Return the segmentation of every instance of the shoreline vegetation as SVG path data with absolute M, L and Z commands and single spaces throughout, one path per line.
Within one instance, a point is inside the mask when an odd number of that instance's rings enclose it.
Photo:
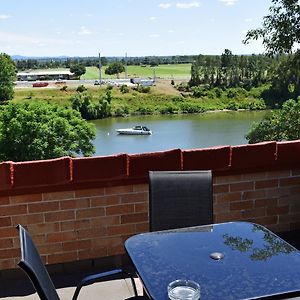
M 149 87 L 136 86 L 128 87 L 123 85 L 119 86 L 110 86 L 106 85 L 98 86 L 94 86 L 93 83 L 82 85 L 80 83 L 71 85 L 67 82 L 59 85 L 52 83 L 46 88 L 32 88 L 34 87 L 15 88 L 13 102 L 22 102 L 27 101 L 32 102 L 41 101 L 66 107 L 74 107 L 74 102 L 81 102 L 94 108 L 104 101 L 109 102 L 109 110 L 103 113 L 97 114 L 92 114 L 85 118 L 89 120 L 107 117 L 116 117 L 132 115 L 175 114 L 201 113 L 214 111 L 214 112 L 227 110 L 231 111 L 244 110 L 263 110 L 267 108 L 261 94 L 268 89 L 269 85 L 263 85 L 259 87 L 254 87 L 248 90 L 240 87 L 228 88 L 208 88 L 203 85 L 202 89 L 187 90 L 190 69 L 185 65 L 184 71 L 180 75 L 184 79 L 180 79 L 174 74 L 172 79 L 168 79 L 161 77 L 156 77 L 156 85 Z M 94 67 L 88 70 L 88 78 L 97 79 Z

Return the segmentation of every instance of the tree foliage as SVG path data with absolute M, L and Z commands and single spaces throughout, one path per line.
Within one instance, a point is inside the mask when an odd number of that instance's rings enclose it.
M 274 141 L 293 140 L 300 139 L 300 96 L 297 101 L 293 100 L 289 100 L 284 103 L 282 109 L 271 112 L 259 123 L 254 123 L 248 134 L 246 135 L 246 139 L 251 143 L 255 143 L 263 141 Z
M 78 155 L 91 156 L 95 150 L 92 141 L 95 137 L 95 129 L 93 125 L 83 120 L 78 112 L 70 108 L 65 108 L 43 102 L 24 102 L 20 103 L 11 103 L 0 106 L 0 161 L 8 161 L 6 160 L 19 161 L 48 159 L 66 156 L 73 156 Z
M 92 95 L 87 92 L 79 92 L 72 96 L 70 100 L 71 100 L 72 108 L 80 112 L 82 118 L 88 120 L 92 120 L 99 119 L 111 116 L 111 90 L 107 90 L 105 94 L 99 97 L 98 101 L 94 101 Z
M 16 77 L 16 70 L 15 65 L 10 56 L 4 53 L 0 53 L 0 102 L 3 101 L 10 100 L 13 98 L 14 92 L 13 87 L 13 83 Z
M 250 39 L 251 40 L 261 38 L 264 46 L 266 50 L 267 54 L 272 55 L 280 53 L 289 53 L 293 50 L 293 46 L 297 43 L 300 43 L 300 9 L 299 0 L 272 0 L 273 6 L 269 7 L 270 14 L 264 17 L 263 20 L 262 27 L 248 31 L 245 38 L 244 43 L 248 43 Z
M 75 73 L 73 74 L 77 77 L 81 77 L 80 76 L 86 73 L 86 67 L 84 65 L 80 64 L 73 64 L 75 65 L 71 65 L 70 68 L 70 72 Z
M 125 71 L 125 68 L 122 62 L 118 61 L 111 63 L 105 70 L 105 74 L 112 75 L 117 74 L 118 79 L 119 77 L 119 73 L 121 73 Z

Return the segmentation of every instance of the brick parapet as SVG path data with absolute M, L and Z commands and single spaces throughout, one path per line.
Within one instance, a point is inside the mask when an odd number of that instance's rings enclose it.
M 137 233 L 148 231 L 148 181 L 147 174 L 149 170 L 209 169 L 211 164 L 214 181 L 213 187 L 214 197 L 214 223 L 236 220 L 250 221 L 261 224 L 277 232 L 296 230 L 300 229 L 300 176 L 299 141 L 279 143 L 267 143 L 234 147 L 224 146 L 207 149 L 196 149 L 182 151 L 178 149 L 162 152 L 137 155 L 120 154 L 116 156 L 78 159 L 64 158 L 46 161 L 14 163 L 10 162 L 0 163 L 0 270 L 15 268 L 19 257 L 19 245 L 16 225 L 20 223 L 29 229 L 46 263 L 52 264 L 110 256 L 124 253 L 123 244 L 127 237 Z M 272 159 L 266 159 L 271 155 Z

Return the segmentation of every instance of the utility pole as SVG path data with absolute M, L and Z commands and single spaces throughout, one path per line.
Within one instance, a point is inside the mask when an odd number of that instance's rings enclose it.
M 128 76 L 127 73 L 127 51 L 125 54 L 125 78 L 126 80 Z
M 101 56 L 99 51 L 99 82 L 101 86 L 102 82 L 102 77 L 101 70 L 102 66 L 101 61 Z

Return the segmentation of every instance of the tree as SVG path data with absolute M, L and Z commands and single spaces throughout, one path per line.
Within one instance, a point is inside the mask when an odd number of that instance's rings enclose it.
M 70 66 L 70 71 L 72 74 L 73 72 L 75 76 L 79 78 L 82 75 L 86 73 L 86 67 L 84 65 L 80 64 L 74 64 Z
M 274 111 L 270 113 L 259 123 L 254 123 L 248 134 L 246 135 L 246 139 L 251 143 L 255 143 L 263 141 L 274 141 L 293 140 L 300 139 L 300 96 L 297 101 L 293 100 L 289 100 L 284 103 L 281 110 Z
M 95 127 L 81 118 L 80 113 L 70 108 L 64 108 L 42 102 L 23 102 L 21 103 L 11 103 L 0 106 L 0 161 L 8 161 L 6 160 L 19 161 L 49 159 L 64 156 L 73 156 L 78 155 L 91 156 L 95 151 L 92 141 L 95 137 Z
M 263 18 L 262 28 L 251 30 L 247 32 L 245 40 L 243 41 L 246 45 L 250 40 L 256 40 L 259 38 L 263 39 L 263 44 L 266 50 L 267 54 L 272 55 L 279 53 L 288 53 L 292 52 L 294 44 L 300 43 L 300 6 L 298 0 L 271 0 L 274 5 L 269 8 L 270 14 Z
M 125 68 L 121 61 L 117 61 L 112 63 L 105 69 L 105 74 L 112 75 L 117 74 L 117 78 L 119 78 L 119 73 L 121 73 L 125 71 Z
M 16 77 L 16 69 L 15 65 L 10 56 L 4 53 L 0 53 L 0 102 L 3 101 L 11 100 L 13 98 L 14 92 L 13 87 L 13 83 Z

